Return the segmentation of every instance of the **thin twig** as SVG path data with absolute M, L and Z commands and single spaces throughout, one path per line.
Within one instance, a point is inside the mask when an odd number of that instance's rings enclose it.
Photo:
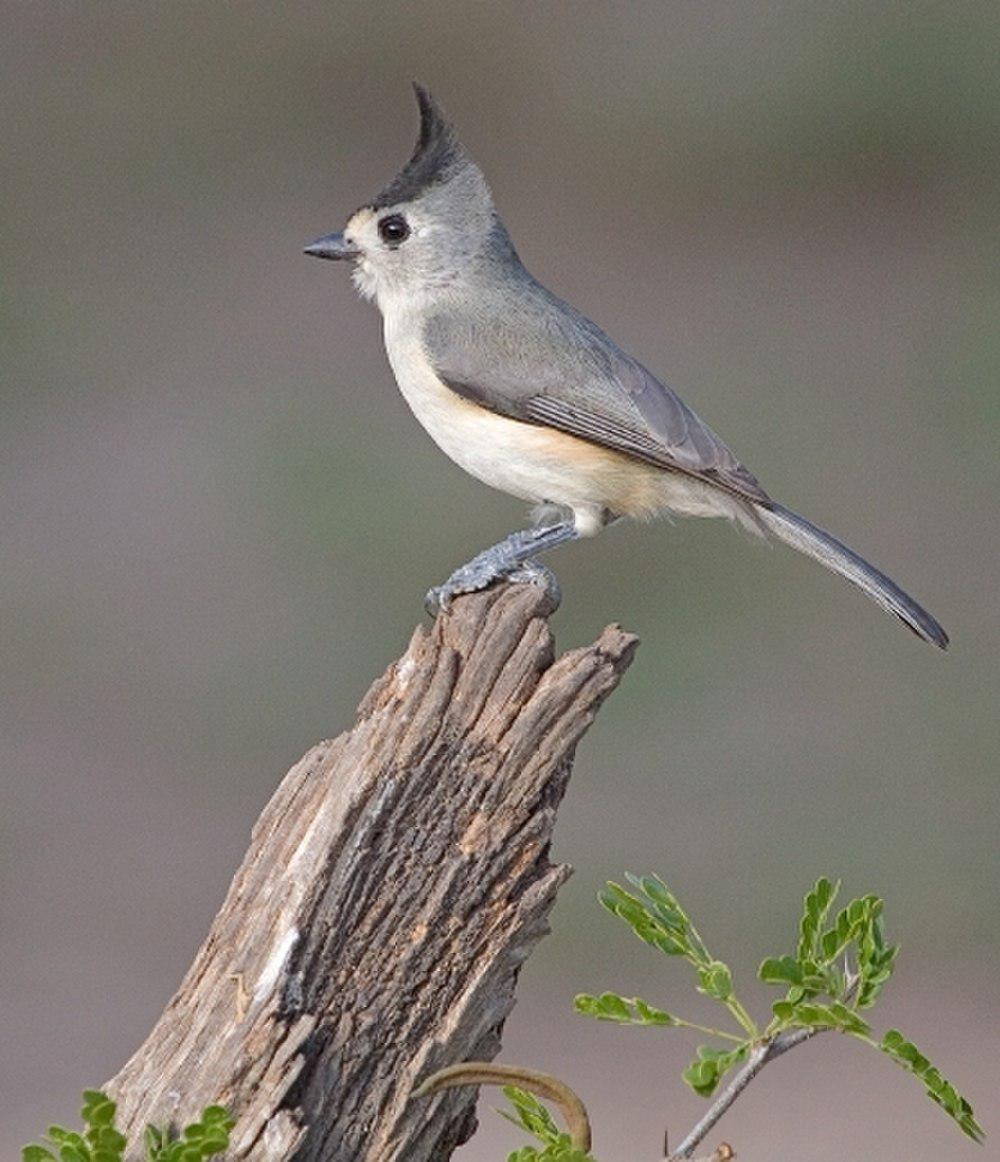
M 688 1162 L 694 1150 L 698 1146 L 753 1079 L 767 1063 L 821 1032 L 830 1031 L 828 1026 L 793 1029 L 758 1043 L 752 1051 L 746 1063 L 737 1071 L 706 1113 L 672 1153 L 668 1154 L 666 1162 Z M 851 973 L 845 964 L 845 987 L 842 998 L 848 1002 L 855 996 L 860 983 L 860 975 Z
M 746 1087 L 767 1063 L 826 1029 L 823 1028 L 793 1029 L 759 1044 L 754 1048 L 745 1064 L 737 1071 L 706 1113 L 672 1153 L 668 1157 L 667 1162 L 684 1162 L 691 1158 L 693 1152 L 737 1099 Z

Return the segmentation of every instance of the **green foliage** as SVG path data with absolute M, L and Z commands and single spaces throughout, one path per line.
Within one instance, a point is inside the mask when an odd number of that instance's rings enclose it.
M 235 1123 L 223 1106 L 209 1106 L 203 1110 L 200 1120 L 185 1127 L 180 1139 L 171 1141 L 164 1131 L 148 1125 L 143 1138 L 149 1162 L 196 1162 L 216 1156 L 228 1148 L 230 1131 Z
M 625 1024 L 649 1026 L 657 1025 L 661 1026 L 675 1024 L 674 1018 L 668 1013 L 652 1006 L 640 998 L 625 998 L 613 992 L 606 992 L 598 996 L 587 994 L 578 994 L 574 1000 L 574 1006 L 577 1011 L 601 1020 L 607 1020 Z
M 596 1018 L 629 1025 L 664 1025 L 697 1029 L 730 1043 L 724 1047 L 701 1045 L 694 1060 L 683 1072 L 684 1081 L 698 1094 L 711 1097 L 727 1073 L 748 1058 L 752 1049 L 796 1030 L 835 1030 L 882 1051 L 921 1080 L 929 1096 L 974 1140 L 983 1141 L 984 1132 L 975 1119 L 971 1106 L 922 1054 L 895 1029 L 886 1033 L 880 1042 L 873 1039 L 870 1025 L 860 1013 L 873 1007 L 891 976 L 899 948 L 885 943 L 882 922 L 883 900 L 871 894 L 853 899 L 833 914 L 840 884 L 821 877 L 805 897 L 795 953 L 764 958 L 757 972 L 762 983 L 782 987 L 786 994 L 772 1004 L 772 1019 L 761 1031 L 736 995 L 733 976 L 727 965 L 712 956 L 684 909 L 663 881 L 654 876 L 627 876 L 631 891 L 613 882 L 598 896 L 603 906 L 624 921 L 641 940 L 667 955 L 686 959 L 696 970 L 698 991 L 723 1005 L 739 1025 L 740 1033 L 711 1029 L 655 1007 L 638 998 L 627 998 L 613 992 L 577 995 L 574 1004 L 577 1011 Z
M 919 1051 L 913 1043 L 906 1040 L 898 1030 L 890 1029 L 883 1036 L 879 1048 L 900 1065 L 920 1078 L 929 1097 L 947 1112 L 970 1138 L 981 1143 L 985 1137 L 985 1133 L 974 1117 L 972 1107 Z
M 22 1162 L 122 1162 L 127 1146 L 126 1138 L 114 1127 L 116 1104 L 100 1091 L 88 1090 L 83 1093 L 81 1116 L 85 1128 L 81 1134 L 55 1125 L 49 1127 L 46 1136 L 47 1145 L 33 1144 L 23 1147 Z M 200 1120 L 187 1126 L 178 1140 L 166 1131 L 148 1125 L 143 1138 L 148 1162 L 197 1162 L 217 1156 L 229 1147 L 229 1132 L 235 1122 L 222 1106 L 209 1106 L 203 1111 Z
M 507 1162 L 594 1162 L 592 1155 L 584 1153 L 571 1144 L 568 1135 L 562 1134 L 559 1142 L 545 1146 L 540 1150 L 532 1145 L 525 1146 L 508 1154 Z
M 801 962 L 818 957 L 819 948 L 819 936 L 825 924 L 834 899 L 839 890 L 839 881 L 835 884 L 825 877 L 821 877 L 812 890 L 808 892 L 804 900 L 803 916 L 800 922 L 800 935 L 797 960 Z
M 749 1041 L 731 1050 L 723 1050 L 707 1046 L 699 1046 L 695 1060 L 682 1072 L 683 1079 L 698 1095 L 706 1097 L 711 1096 L 728 1070 L 745 1059 L 749 1053 L 750 1043 Z
M 605 891 L 599 894 L 599 900 L 606 909 L 626 922 L 640 939 L 668 955 L 681 957 L 694 967 L 698 980 L 698 991 L 724 1004 L 749 1037 L 756 1037 L 760 1031 L 734 993 L 732 973 L 729 968 L 710 953 L 690 918 L 674 895 L 660 878 L 655 876 L 638 877 L 627 873 L 626 879 L 635 892 L 630 892 L 617 883 L 609 882 Z
M 828 1004 L 804 1001 L 796 1004 L 786 1000 L 775 1002 L 772 1007 L 775 1017 L 782 1027 L 815 1028 L 835 1029 L 864 1036 L 870 1032 L 869 1026 L 851 1009 L 836 1000 Z
M 626 880 L 639 891 L 638 895 L 627 891 L 617 883 L 609 882 L 606 891 L 599 894 L 599 900 L 605 908 L 628 923 L 640 939 L 669 955 L 680 955 L 696 966 L 707 965 L 713 961 L 697 931 L 675 897 L 659 877 L 649 876 L 640 878 L 627 873 Z
M 541 1144 L 541 1150 L 534 1146 L 525 1146 L 509 1154 L 506 1162 L 595 1162 L 592 1156 L 573 1145 L 569 1135 L 559 1129 L 545 1105 L 533 1095 L 515 1086 L 504 1086 L 503 1091 L 513 1107 L 513 1112 L 500 1111 L 504 1117 L 530 1134 Z

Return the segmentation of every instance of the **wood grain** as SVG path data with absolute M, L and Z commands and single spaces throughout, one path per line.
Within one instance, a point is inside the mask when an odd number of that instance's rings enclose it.
M 570 869 L 547 858 L 557 809 L 566 788 L 576 745 L 633 657 L 637 639 L 612 625 L 591 645 L 554 659 L 549 598 L 536 586 L 517 584 L 462 598 L 429 629 L 418 626 L 404 655 L 371 687 L 351 731 L 313 748 L 290 770 L 253 828 L 251 845 L 197 958 L 147 1040 L 107 1087 L 119 1104 L 119 1125 L 132 1136 L 148 1122 L 183 1126 L 210 1103 L 224 1103 L 238 1119 L 228 1159 L 287 1159 L 333 1162 L 445 1159 L 475 1131 L 474 1090 L 455 1090 L 411 1102 L 411 1092 L 425 1074 L 456 1061 L 495 1057 L 504 1020 L 512 1008 L 518 970 L 547 928 L 547 916 Z

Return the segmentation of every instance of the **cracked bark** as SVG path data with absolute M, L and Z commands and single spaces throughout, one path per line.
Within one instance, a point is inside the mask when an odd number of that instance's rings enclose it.
M 430 1099 L 409 1101 L 411 1091 L 425 1074 L 456 1061 L 495 1057 L 521 965 L 547 928 L 547 916 L 570 868 L 549 862 L 549 843 L 577 743 L 632 659 L 637 639 L 612 625 L 591 645 L 554 660 L 547 595 L 535 586 L 518 584 L 462 598 L 429 629 L 418 627 L 405 654 L 370 688 L 351 731 L 313 748 L 290 770 L 253 828 L 251 845 L 189 973 L 143 1045 L 106 1088 L 119 1104 L 119 1126 L 132 1137 L 148 1122 L 181 1126 L 211 1102 L 225 1104 L 237 1119 L 227 1159 L 290 1159 L 307 1162 L 445 1159 L 475 1131 L 474 1090 L 452 1090 Z

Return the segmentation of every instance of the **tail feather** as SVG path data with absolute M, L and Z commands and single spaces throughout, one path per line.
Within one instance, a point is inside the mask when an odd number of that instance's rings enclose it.
M 780 539 L 856 585 L 874 602 L 897 617 L 918 636 L 944 649 L 948 644 L 948 635 L 936 620 L 888 577 L 842 543 L 801 516 L 777 503 L 768 508 L 760 505 L 755 506 L 756 514 L 767 529 Z

